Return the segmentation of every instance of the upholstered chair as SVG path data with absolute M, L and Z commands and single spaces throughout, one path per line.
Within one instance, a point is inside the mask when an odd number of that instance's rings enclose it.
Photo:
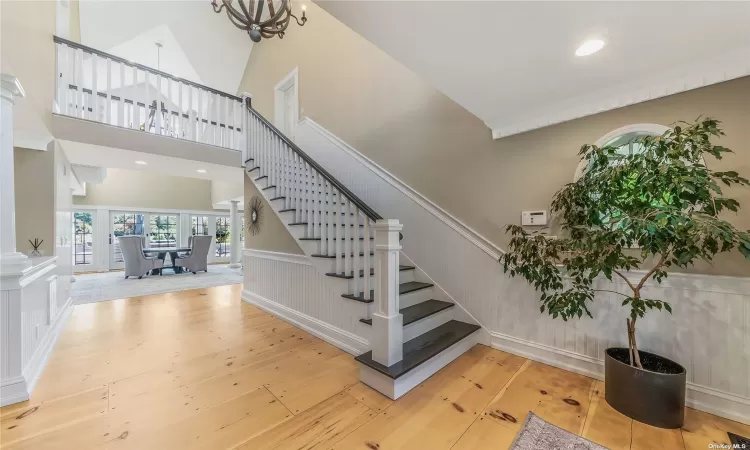
M 187 255 L 178 257 L 174 262 L 175 266 L 181 267 L 193 273 L 194 274 L 199 271 L 203 271 L 207 272 L 207 256 L 211 247 L 212 237 L 210 236 L 196 235 L 189 240 L 191 249 Z
M 150 257 L 146 257 L 143 252 L 143 241 L 141 236 L 121 236 L 117 237 L 125 264 L 125 276 L 126 280 L 130 276 L 136 276 L 140 279 L 150 271 L 158 269 L 160 273 L 163 266 L 163 261 L 156 256 Z

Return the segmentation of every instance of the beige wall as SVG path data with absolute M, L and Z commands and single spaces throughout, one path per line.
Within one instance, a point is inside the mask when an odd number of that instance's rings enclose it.
M 711 115 L 723 121 L 727 136 L 720 143 L 738 152 L 722 161 L 709 161 L 710 167 L 720 170 L 730 168 L 750 177 L 750 77 L 736 80 L 588 117 L 494 141 L 485 124 L 314 4 L 308 4 L 309 21 L 304 28 L 293 27 L 282 39 L 265 40 L 253 48 L 240 89 L 252 93 L 254 107 L 268 118 L 273 118 L 273 87 L 287 74 L 298 66 L 300 110 L 415 189 L 501 247 L 508 243 L 503 229 L 507 223 L 519 223 L 521 210 L 547 209 L 554 192 L 572 180 L 578 161 L 577 152 L 582 144 L 593 142 L 614 129 L 634 123 L 655 123 L 667 125 L 677 120 L 692 120 L 701 115 Z M 741 262 L 738 254 L 719 258 L 713 267 L 699 266 L 696 271 L 735 275 L 750 275 L 750 263 Z M 750 190 L 730 192 L 747 208 L 740 214 L 730 214 L 725 218 L 744 230 L 750 228 Z
M 69 4 L 70 14 L 70 33 L 69 40 L 79 43 L 81 42 L 80 17 L 80 4 L 79 0 L 70 0 Z
M 246 206 L 255 195 L 263 201 L 263 209 L 262 213 L 263 221 L 259 234 L 254 236 L 246 230 L 250 222 L 249 215 L 249 208 L 245 207 L 245 238 L 244 242 L 245 248 L 252 249 L 297 254 L 303 254 L 303 252 L 293 237 L 286 229 L 280 219 L 251 180 L 245 174 L 244 189 L 244 197 Z
M 14 175 L 16 210 L 16 241 L 17 251 L 27 254 L 33 248 L 28 241 L 37 238 L 44 241 L 39 249 L 46 255 L 53 255 L 55 250 L 55 195 L 55 152 L 14 148 Z
M 120 169 L 108 169 L 106 181 L 101 184 L 87 184 L 85 197 L 75 196 L 73 201 L 75 205 L 96 206 L 108 206 L 194 210 L 207 211 L 213 210 L 211 195 L 211 181 L 192 178 L 168 176 L 158 174 Z

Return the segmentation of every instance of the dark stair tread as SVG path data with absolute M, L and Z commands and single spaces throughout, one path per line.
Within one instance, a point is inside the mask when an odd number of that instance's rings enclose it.
M 313 253 L 312 257 L 323 258 L 334 259 L 337 257 L 334 255 L 314 254 Z M 360 252 L 358 256 L 364 256 L 364 252 Z M 370 255 L 373 256 L 375 252 L 370 252 Z M 347 255 L 343 254 L 341 256 L 342 258 L 346 256 Z M 354 254 L 351 255 L 354 256 Z
M 264 178 L 268 178 L 268 176 L 267 175 L 263 175 L 257 178 L 255 178 L 255 181 L 258 181 Z
M 308 224 L 308 222 L 293 222 L 295 223 L 290 223 L 287 225 L 292 226 L 303 226 L 301 225 L 307 226 Z M 333 224 L 334 227 L 339 226 L 341 226 L 338 224 Z M 364 224 L 360 224 L 359 226 L 364 228 Z M 353 223 L 348 226 L 353 227 L 354 225 Z M 324 225 L 324 224 L 318 223 L 316 224 L 319 225 Z M 325 224 L 325 225 L 329 225 L 327 224 Z
M 270 201 L 280 200 L 282 199 L 286 199 L 286 197 L 284 196 L 278 196 L 280 197 L 271 198 Z
M 270 185 L 272 186 L 269 186 L 262 188 L 263 191 L 273 188 L 277 187 L 274 185 Z
M 293 212 L 297 211 L 296 208 L 289 208 L 281 210 L 278 212 Z M 338 213 L 341 215 L 345 215 L 347 213 L 343 212 Z M 348 214 L 352 216 L 356 215 L 353 213 Z M 325 214 L 329 214 L 329 212 L 325 210 Z M 303 209 L 302 211 L 308 211 L 307 209 Z
M 372 351 L 368 352 L 356 357 L 355 360 L 393 379 L 397 379 L 470 335 L 478 330 L 481 326 L 458 321 L 451 320 L 403 344 L 403 360 L 389 367 L 379 364 L 372 359 Z
M 399 286 L 399 295 L 402 295 L 435 286 L 433 284 L 414 281 L 410 282 L 402 283 Z M 350 294 L 343 294 L 342 297 L 353 300 L 359 301 L 365 303 L 370 303 L 375 300 L 367 299 L 364 296 L 364 292 L 360 292 L 358 295 Z M 374 290 L 370 290 L 370 297 L 374 299 Z
M 299 238 L 299 240 L 310 241 L 320 241 L 323 239 L 319 237 L 316 238 L 312 237 L 301 237 L 303 238 Z M 326 240 L 340 240 L 339 238 L 327 239 L 326 237 Z M 359 240 L 362 241 L 364 240 L 364 237 L 359 237 Z M 356 240 L 354 239 L 356 238 L 352 237 L 348 240 Z M 374 240 L 374 237 L 370 237 L 369 240 Z M 344 241 L 347 238 L 343 238 Z
M 258 166 L 256 166 L 250 169 L 247 169 L 247 172 L 251 172 L 257 169 L 258 170 L 260 170 L 260 167 Z
M 253 158 L 247 158 L 249 159 L 245 160 L 245 164 L 246 164 L 250 161 L 252 161 L 255 159 Z
M 424 302 L 404 308 L 399 311 L 403 316 L 403 325 L 405 326 L 432 315 L 454 306 L 452 303 L 441 301 L 435 299 L 431 299 Z M 368 325 L 372 325 L 372 319 L 361 319 L 359 321 Z
M 343 273 L 326 273 L 327 276 L 346 279 L 354 279 L 353 272 L 352 270 L 351 275 L 347 275 Z M 403 271 L 412 270 L 416 268 L 413 266 L 399 265 L 399 271 Z M 364 276 L 364 269 L 360 269 L 359 272 L 360 277 Z M 374 268 L 370 268 L 370 275 L 374 275 Z

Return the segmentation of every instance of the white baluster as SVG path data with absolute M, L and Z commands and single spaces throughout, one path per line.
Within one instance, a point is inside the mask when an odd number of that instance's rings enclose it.
M 162 75 L 157 73 L 156 78 L 156 91 L 155 114 L 155 133 L 161 135 L 163 131 L 162 111 L 162 107 L 161 105 L 163 97 L 162 88 Z
M 112 125 L 111 116 L 111 97 L 110 93 L 112 85 L 111 59 L 107 58 L 106 61 L 106 76 L 105 95 L 106 93 L 105 102 L 104 121 L 108 124 Z
M 332 208 L 332 213 L 334 217 L 334 221 L 337 225 L 335 230 L 336 236 L 336 246 L 335 250 L 336 254 L 336 272 L 341 274 L 346 275 L 345 270 L 346 270 L 345 263 L 345 250 L 344 241 L 346 234 L 346 219 L 344 215 L 340 214 L 341 206 L 345 200 L 345 199 L 341 191 L 338 191 L 339 204 L 334 208 Z
M 311 167 L 310 174 L 310 178 L 309 191 L 310 193 L 308 207 L 312 213 L 311 218 L 313 224 L 311 237 L 317 237 L 319 234 L 319 229 L 320 215 L 316 208 L 318 203 L 317 186 L 316 187 L 318 174 Z
M 197 88 L 197 97 L 198 103 L 196 109 L 197 118 L 196 125 L 195 142 L 203 142 L 203 132 L 202 128 L 203 124 L 203 108 L 204 92 L 201 88 Z
M 89 119 L 99 121 L 99 113 L 98 76 L 98 57 L 95 53 L 91 55 L 92 77 L 92 104 L 91 110 L 89 113 Z
M 150 118 L 151 107 L 150 80 L 149 82 L 150 74 L 148 71 L 144 70 L 144 87 L 145 91 L 144 98 L 144 131 L 150 132 Z
M 303 191 L 301 169 L 301 157 L 296 153 L 294 153 L 295 176 L 296 180 L 295 182 L 296 186 L 295 203 L 295 210 L 296 222 L 304 222 L 304 218 L 302 208 Z
M 62 114 L 71 116 L 69 106 L 70 102 L 69 99 L 70 87 L 69 89 L 71 71 L 72 67 L 71 60 L 71 56 L 75 54 L 71 52 L 71 48 L 64 44 L 61 44 L 62 53 L 61 67 L 60 74 L 61 72 L 60 87 L 61 88 L 59 104 Z
M 303 199 L 302 208 L 304 217 L 304 221 L 308 222 L 306 237 L 313 237 L 313 222 L 309 207 L 310 203 L 309 200 L 310 196 L 309 181 L 311 178 L 311 172 L 308 165 L 305 160 L 303 163 L 304 168 L 303 183 Z
M 64 47 L 60 44 L 55 44 L 55 89 L 56 87 L 55 97 L 60 113 L 64 113 L 63 107 L 62 94 L 64 92 L 63 85 L 63 78 L 62 74 L 63 72 L 62 68 L 64 63 Z
M 117 122 L 118 126 L 122 127 L 126 127 L 125 108 L 125 65 L 123 62 L 119 62 L 119 66 L 120 70 L 119 79 L 120 80 L 119 85 L 120 90 L 119 95 L 120 99 L 118 105 L 118 118 Z
M 237 149 L 241 149 L 241 131 L 238 131 L 238 126 L 242 123 L 242 119 L 238 121 L 238 109 L 241 105 L 242 102 L 234 101 L 232 103 L 232 131 L 230 143 L 230 148 Z M 240 115 L 240 119 L 245 116 Z M 245 125 L 241 125 L 244 130 Z
M 327 232 L 328 228 L 327 226 L 330 215 L 330 203 L 326 200 L 326 195 L 328 183 L 325 178 L 321 177 L 323 187 L 321 187 L 322 192 L 321 196 L 323 200 L 320 206 L 320 227 L 319 227 L 321 243 L 320 252 L 323 255 L 327 255 L 329 251 L 329 246 L 330 242 L 328 241 Z
M 137 100 L 138 70 L 136 66 L 133 66 L 132 71 L 132 76 L 131 97 L 132 103 L 131 118 L 132 122 L 130 127 L 133 129 L 139 129 L 140 125 L 140 108 Z
M 403 317 L 399 311 L 399 253 L 401 249 L 399 241 L 399 233 L 402 229 L 402 225 L 396 220 L 378 220 L 375 225 L 376 235 L 376 262 L 375 311 L 372 316 L 372 332 L 371 343 L 373 360 L 387 367 L 403 360 Z
M 334 205 L 334 195 L 335 189 L 332 183 L 328 183 L 328 195 L 329 207 L 327 208 L 328 212 L 326 223 L 327 224 L 326 231 L 326 237 L 328 240 L 328 256 L 335 256 L 335 250 L 336 252 L 334 236 L 335 238 L 335 216 L 334 212 L 338 204 Z
M 354 257 L 353 258 L 353 266 L 352 268 L 355 293 L 359 292 L 360 281 L 360 269 L 362 265 L 360 263 L 362 257 L 369 257 L 369 255 L 360 256 L 361 250 L 360 252 L 359 227 L 359 210 L 355 205 L 354 209 L 353 224 L 353 231 L 352 244 Z M 368 298 L 369 292 L 363 292 L 363 298 Z M 347 215 L 349 212 L 350 208 L 347 208 Z
M 374 300 L 374 296 L 369 292 L 373 289 L 370 282 L 371 276 L 371 259 L 370 255 L 371 251 L 370 232 L 370 219 L 366 216 L 364 216 L 363 239 L 363 247 L 365 255 L 363 260 L 364 264 L 363 266 L 364 276 L 364 286 L 365 298 L 372 300 Z
M 344 253 L 345 257 L 344 262 L 344 273 L 348 275 L 353 270 L 352 257 L 352 248 L 351 243 L 352 231 L 350 209 L 351 204 L 349 199 L 346 198 L 343 209 L 344 221 L 344 226 L 345 230 L 344 235 Z M 341 214 L 341 208 L 337 208 L 337 214 Z M 355 290 L 354 294 L 359 293 Z
M 84 98 L 83 85 L 84 81 L 83 72 L 83 53 L 81 49 L 76 49 L 75 54 L 75 65 L 76 69 L 74 74 L 75 84 L 77 86 L 75 107 L 76 109 L 76 116 L 81 118 L 85 117 L 84 112 Z

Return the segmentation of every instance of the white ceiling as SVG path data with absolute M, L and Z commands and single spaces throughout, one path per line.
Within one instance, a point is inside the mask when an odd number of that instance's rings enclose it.
M 160 53 L 160 70 L 182 78 L 187 79 L 230 94 L 236 94 L 252 48 L 252 42 L 246 34 L 232 25 L 224 13 L 215 14 L 208 0 L 182 0 L 178 1 L 158 0 L 114 0 L 110 1 L 81 1 L 80 7 L 81 40 L 83 44 L 151 67 L 157 68 L 157 41 L 163 44 Z
M 59 140 L 61 145 L 71 164 L 98 167 L 134 170 L 153 173 L 157 175 L 164 175 L 230 182 L 243 183 L 243 169 L 239 167 L 232 167 L 224 165 L 213 164 L 151 153 L 147 153 L 65 140 Z M 135 164 L 136 160 L 145 161 L 146 165 Z M 198 173 L 197 169 L 204 169 L 207 173 Z
M 750 2 L 616 2 L 408 1 L 343 1 L 317 0 L 317 4 L 481 119 L 491 128 L 495 138 L 750 74 Z M 576 49 L 585 39 L 602 38 L 607 44 L 602 51 L 586 57 L 573 56 Z

